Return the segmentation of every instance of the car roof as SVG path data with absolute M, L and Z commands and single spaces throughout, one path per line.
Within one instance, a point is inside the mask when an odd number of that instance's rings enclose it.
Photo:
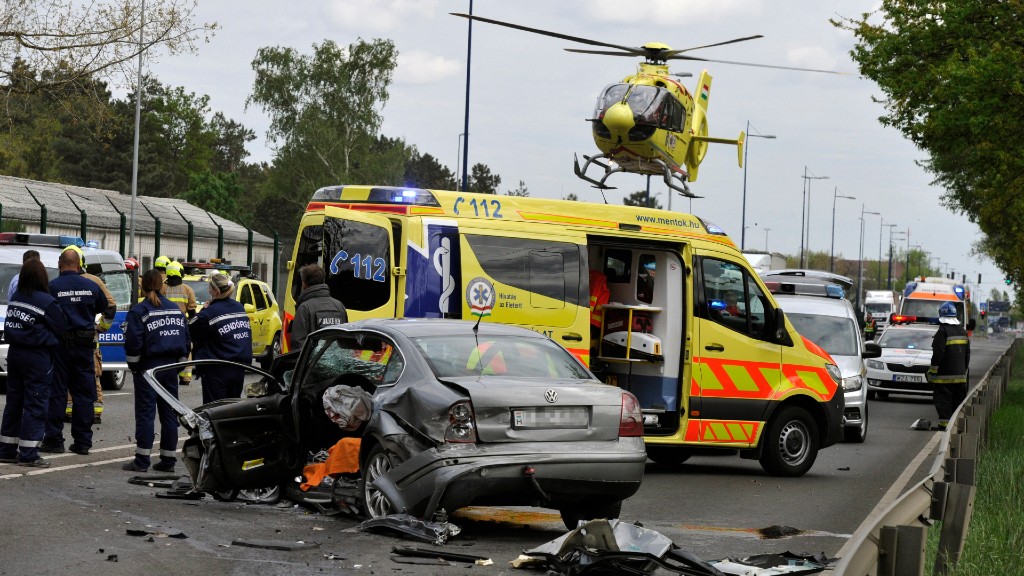
M 387 332 L 396 332 L 411 338 L 417 338 L 425 336 L 445 336 L 473 334 L 473 326 L 478 322 L 469 320 L 429 318 L 409 319 L 391 319 L 375 318 L 350 323 L 340 326 L 349 329 L 377 328 Z M 477 329 L 477 336 L 494 336 L 503 335 L 525 337 L 547 338 L 545 336 L 529 329 L 491 322 L 480 322 Z
M 58 258 L 65 248 L 61 248 L 53 246 L 25 245 L 0 245 L 0 263 L 21 265 L 23 261 L 23 254 L 29 250 L 37 250 L 44 265 L 56 266 Z M 117 252 L 98 248 L 82 248 L 87 264 L 116 264 L 120 267 L 124 268 L 124 260 Z
M 780 294 L 772 294 L 780 306 L 787 313 L 807 314 L 850 318 L 856 320 L 856 315 L 851 304 L 846 299 L 830 298 L 815 296 Z

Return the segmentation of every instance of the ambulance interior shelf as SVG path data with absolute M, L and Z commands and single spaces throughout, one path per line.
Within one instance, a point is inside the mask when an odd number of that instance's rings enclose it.
M 662 308 L 645 305 L 631 305 L 616 303 L 600 304 L 602 317 L 598 359 L 610 362 L 664 362 L 661 338 L 651 334 L 652 323 L 651 314 L 661 312 Z

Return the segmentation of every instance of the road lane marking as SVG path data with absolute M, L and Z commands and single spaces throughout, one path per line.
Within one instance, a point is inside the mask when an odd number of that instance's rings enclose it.
M 71 470 L 86 467 L 95 466 L 128 461 L 134 459 L 134 455 L 131 456 L 99 461 L 38 469 L 29 469 L 25 472 L 0 475 L 0 480 L 5 480 L 60 471 Z M 95 453 L 136 448 L 135 444 L 115 446 L 91 450 L 90 453 Z M 72 453 L 64 453 L 66 454 L 49 455 L 46 460 L 51 460 L 79 455 Z M 186 438 L 179 438 L 179 442 L 188 439 Z

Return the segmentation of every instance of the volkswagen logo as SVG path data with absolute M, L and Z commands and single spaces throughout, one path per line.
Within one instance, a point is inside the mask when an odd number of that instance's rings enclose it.
M 549 389 L 545 391 L 544 396 L 545 400 L 549 403 L 553 403 L 557 402 L 558 396 L 557 392 L 553 389 Z

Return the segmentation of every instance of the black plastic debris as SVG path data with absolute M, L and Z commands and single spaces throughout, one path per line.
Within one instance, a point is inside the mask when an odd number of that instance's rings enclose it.
M 129 484 L 138 485 L 149 487 L 162 488 L 171 488 L 174 480 L 178 479 L 179 475 L 148 475 L 146 476 L 132 476 L 127 481 Z
M 762 528 L 757 531 L 762 539 L 780 539 L 801 534 L 803 531 L 799 529 L 787 526 L 774 525 L 768 527 Z
M 195 490 L 194 486 L 191 480 L 188 476 L 175 477 L 175 480 L 168 486 L 169 490 L 161 493 L 156 493 L 156 498 L 187 500 L 199 500 L 205 498 L 205 493 Z
M 452 566 L 453 564 L 445 560 L 438 558 L 416 557 L 409 557 L 392 554 L 390 558 L 393 562 L 401 564 L 416 565 L 439 566 Z
M 257 548 L 269 550 L 290 551 L 308 550 L 319 548 L 319 543 L 299 541 L 294 542 L 288 541 L 254 539 L 235 539 L 231 544 L 235 546 Z
M 811 555 L 803 554 L 795 554 L 787 551 L 779 554 L 765 554 L 746 557 L 737 560 L 727 559 L 709 562 L 725 574 L 731 575 L 754 576 L 785 574 L 787 576 L 802 576 L 819 573 L 834 564 L 837 559 L 825 557 L 824 553 Z
M 442 560 L 463 563 L 473 564 L 490 560 L 488 557 L 477 555 L 452 552 L 443 549 L 416 547 L 399 547 L 397 546 L 392 549 L 393 556 L 408 557 L 440 559 Z
M 649 575 L 660 569 L 673 573 L 691 576 L 725 576 L 721 572 L 691 553 L 678 549 L 670 539 L 659 533 L 636 524 L 631 524 L 613 520 L 594 520 L 583 524 L 574 530 L 542 546 L 526 552 L 527 558 L 522 557 L 513 565 L 517 567 L 545 568 L 552 574 L 568 576 L 586 575 L 593 576 Z
M 112 554 L 108 556 L 106 560 L 109 562 L 118 562 L 118 555 L 116 554 Z
M 141 529 L 133 528 L 126 529 L 126 534 L 132 536 L 144 536 L 151 535 L 158 538 L 169 538 L 182 539 L 189 538 L 181 531 L 176 529 L 159 526 L 147 526 Z
M 393 514 L 367 520 L 357 525 L 360 531 L 395 535 L 438 545 L 442 545 L 461 532 L 461 528 L 448 522 L 428 522 L 407 514 Z

